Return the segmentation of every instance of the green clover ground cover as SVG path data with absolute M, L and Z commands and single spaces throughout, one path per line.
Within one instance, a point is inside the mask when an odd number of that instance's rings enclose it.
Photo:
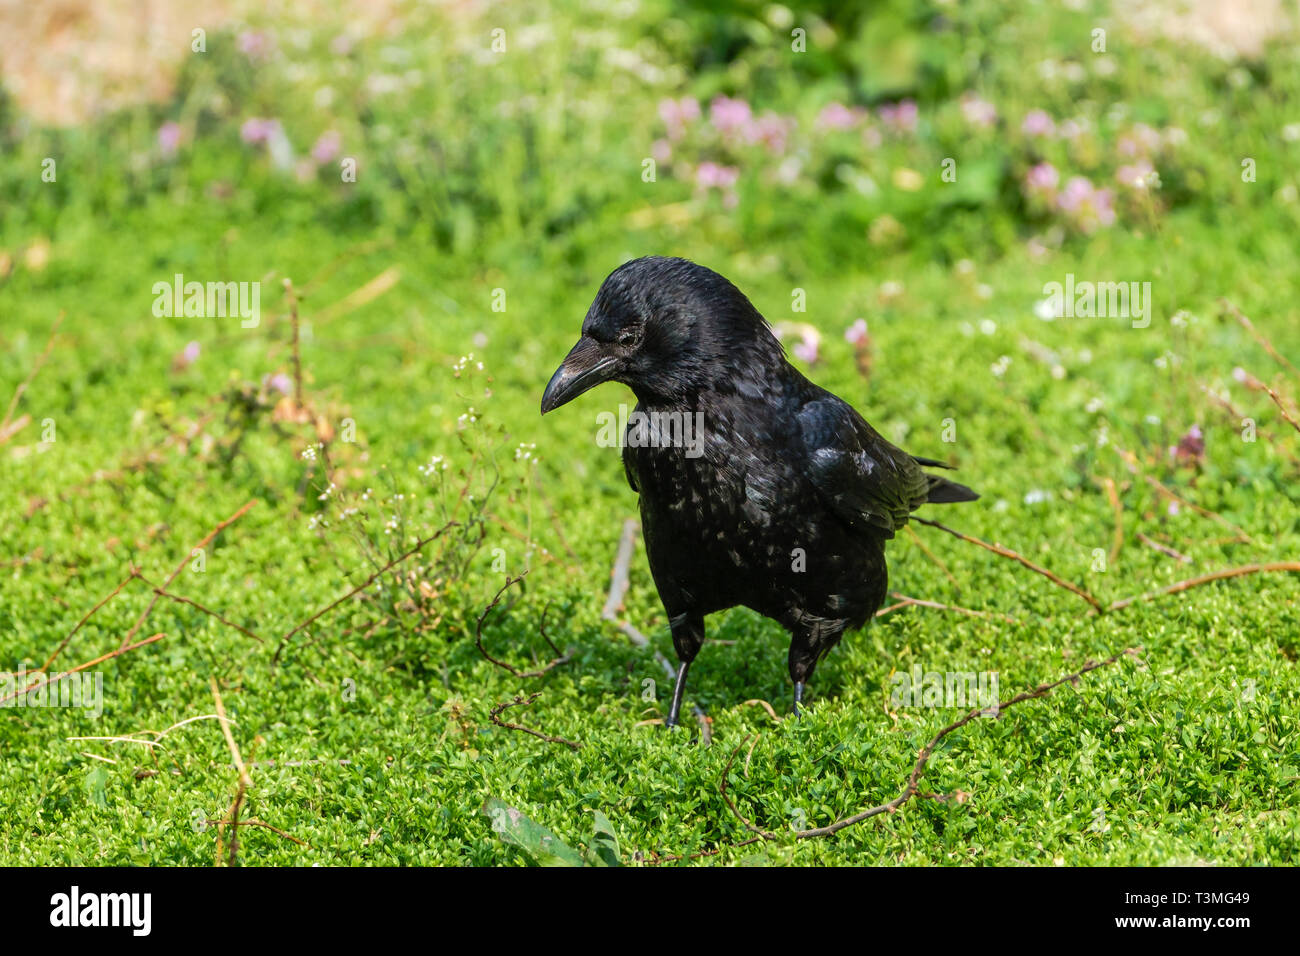
M 1044 566 L 1108 604 L 1223 568 L 1296 561 L 1299 436 L 1256 380 L 1293 411 L 1300 383 L 1219 300 L 1229 298 L 1283 357 L 1298 361 L 1295 152 L 1283 103 L 1300 88 L 1294 53 L 1236 66 L 1111 27 L 1112 43 L 1131 45 L 1104 70 L 1082 40 L 1096 17 L 971 3 L 933 30 L 923 13 L 880 13 L 895 34 L 829 16 L 796 66 L 779 14 L 736 14 L 737 46 L 708 47 L 721 28 L 657 4 L 628 15 L 504 5 L 488 20 L 451 23 L 412 9 L 400 37 L 364 38 L 342 55 L 323 25 L 298 47 L 285 24 L 257 24 L 279 51 L 249 67 L 232 32 L 183 67 L 175 100 L 56 133 L 4 114 L 0 400 L 37 368 L 55 317 L 65 314 L 48 356 L 16 404 L 0 454 L 0 649 L 5 669 L 36 669 L 135 566 L 140 573 L 78 629 L 56 661 L 67 668 L 115 650 L 162 586 L 202 607 L 161 597 L 135 637 L 166 636 L 101 664 L 104 710 L 0 707 L 0 861 L 16 864 L 213 864 L 239 778 L 215 715 L 214 679 L 252 781 L 241 806 L 240 831 L 241 865 L 525 864 L 553 853 L 566 862 L 624 863 L 704 853 L 703 863 L 948 864 L 1295 863 L 1300 838 L 1297 647 L 1300 576 L 1282 571 L 1243 575 L 1105 613 L 1015 562 L 925 526 L 891 544 L 891 588 L 948 607 L 902 606 L 846 640 L 819 668 L 804 719 L 773 721 L 789 710 L 784 631 L 744 609 L 714 616 L 689 694 L 711 717 L 712 745 L 655 727 L 669 692 L 658 663 L 600 617 L 623 521 L 636 513 L 616 449 L 599 446 L 597 415 L 632 397 L 609 385 L 541 421 L 539 395 L 605 273 L 629 257 L 655 252 L 687 256 L 726 273 L 784 333 L 800 365 L 915 454 L 953 459 L 981 501 L 922 513 Z M 922 745 L 964 710 L 893 705 L 894 673 L 996 671 L 1003 699 L 1133 646 L 1141 653 L 949 735 L 929 762 L 918 800 L 826 839 L 752 842 L 718 788 L 732 754 L 728 795 L 753 823 L 778 834 L 821 825 L 898 795 Z M 153 286 L 179 273 L 197 281 L 261 280 L 261 320 L 153 315 Z M 1042 289 L 1065 278 L 1152 283 L 1152 321 L 1054 316 Z M 639 547 L 622 615 L 671 658 L 667 626 Z M 257 119 L 277 119 L 287 140 L 324 157 L 311 171 L 279 168 Z M 539 678 L 520 678 L 486 660 L 474 642 L 479 615 L 511 576 L 529 572 L 482 624 L 483 647 L 523 672 L 569 657 Z M 492 708 L 540 692 L 498 717 L 580 745 L 576 749 L 494 724 Z M 861 79 L 844 70 L 884 44 L 894 53 Z M 487 51 L 498 18 L 514 43 L 494 61 Z M 293 304 L 296 299 L 303 407 L 296 401 Z M 375 574 L 360 595 L 281 638 Z M 337 160 L 359 156 L 357 182 L 338 182 Z M 60 157 L 56 184 L 32 173 L 49 154 Z M 1019 51 L 1033 48 L 1054 68 L 1026 71 Z M 196 555 L 214 525 L 257 501 Z M 957 157 L 957 183 L 940 179 L 943 158 Z M 1257 181 L 1242 181 L 1242 156 L 1257 161 Z M 417 555 L 385 566 L 444 527 Z

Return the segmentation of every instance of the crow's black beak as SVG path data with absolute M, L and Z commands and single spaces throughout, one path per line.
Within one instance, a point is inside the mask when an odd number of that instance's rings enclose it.
M 546 413 L 565 404 L 591 388 L 608 380 L 616 361 L 615 357 L 604 355 L 598 342 L 583 336 L 568 354 L 547 385 L 541 400 L 541 414 Z

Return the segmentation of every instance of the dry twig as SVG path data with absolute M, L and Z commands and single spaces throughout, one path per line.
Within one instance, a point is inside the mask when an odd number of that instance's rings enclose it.
M 550 640 L 545 631 L 545 619 L 549 606 L 544 610 L 540 629 L 544 638 L 557 656 L 538 670 L 524 672 L 505 662 L 495 658 L 484 648 L 482 630 L 486 618 L 498 605 L 504 592 L 515 584 L 520 582 L 528 572 L 524 571 L 520 575 L 508 578 L 479 616 L 476 625 L 476 646 L 483 657 L 491 663 L 522 679 L 541 677 L 556 667 L 568 662 L 571 658 L 570 653 L 560 653 L 557 647 Z
M 911 772 L 901 792 L 893 800 L 840 819 L 826 826 L 798 831 L 792 835 L 801 840 L 829 836 L 845 828 L 884 813 L 893 813 L 914 796 L 938 796 L 920 794 L 918 786 L 929 759 L 945 737 L 964 726 L 985 711 L 977 706 L 959 719 L 940 730 L 919 752 Z M 1124 656 L 1137 656 L 1138 648 L 1130 648 L 1099 662 L 1091 661 L 1077 671 L 1051 683 L 1039 685 L 1031 690 L 1023 692 L 997 705 L 997 714 L 1026 700 L 1043 697 L 1064 683 L 1076 681 L 1089 672 L 1114 663 Z M 778 840 L 779 835 L 757 827 L 739 812 L 727 791 L 727 778 L 735 758 L 748 739 L 748 735 L 733 752 L 724 767 L 720 780 L 720 791 L 728 807 L 748 830 L 765 840 Z
M 515 707 L 531 705 L 542 692 L 538 691 L 533 693 L 526 699 L 518 695 L 511 701 L 501 703 L 492 708 L 489 715 L 491 722 L 504 728 L 523 732 L 534 736 L 546 742 L 563 744 L 575 751 L 581 749 L 581 744 L 562 737 L 549 735 L 531 728 L 518 724 L 507 722 L 500 719 L 500 714 L 506 710 Z

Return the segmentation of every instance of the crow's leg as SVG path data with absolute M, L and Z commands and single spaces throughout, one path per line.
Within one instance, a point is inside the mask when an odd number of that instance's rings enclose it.
M 677 725 L 682 704 L 686 679 L 690 664 L 698 653 L 704 641 L 704 629 L 703 616 L 688 612 L 672 617 L 670 623 L 675 651 L 681 663 L 677 675 L 670 710 L 664 726 L 669 727 Z
M 673 695 L 668 716 L 665 722 L 666 727 L 676 726 L 679 722 L 679 714 L 682 703 L 689 663 L 684 661 L 680 663 L 676 678 Z
M 838 642 L 844 630 L 845 622 L 814 617 L 810 615 L 803 615 L 789 622 L 792 638 L 788 659 L 788 668 L 794 686 L 793 713 L 800 716 L 800 705 L 803 701 L 807 682 L 811 677 L 821 657 Z

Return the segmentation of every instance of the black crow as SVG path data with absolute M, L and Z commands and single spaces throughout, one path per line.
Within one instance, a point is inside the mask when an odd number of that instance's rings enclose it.
M 638 494 L 649 565 L 667 615 L 680 664 L 667 724 L 677 724 L 688 669 L 705 640 L 704 616 L 741 604 L 780 622 L 792 635 L 788 659 L 796 715 L 813 668 L 847 630 L 864 626 L 888 594 L 884 544 L 923 503 L 973 501 L 979 496 L 964 486 L 921 470 L 942 463 L 909 455 L 884 439 L 846 402 L 814 384 L 791 365 L 767 322 L 741 291 L 720 274 L 681 258 L 647 257 L 627 262 L 608 276 L 587 313 L 580 338 L 550 380 L 540 401 L 543 415 L 610 379 L 628 385 L 639 399 L 624 436 L 623 461 L 628 482 Z

